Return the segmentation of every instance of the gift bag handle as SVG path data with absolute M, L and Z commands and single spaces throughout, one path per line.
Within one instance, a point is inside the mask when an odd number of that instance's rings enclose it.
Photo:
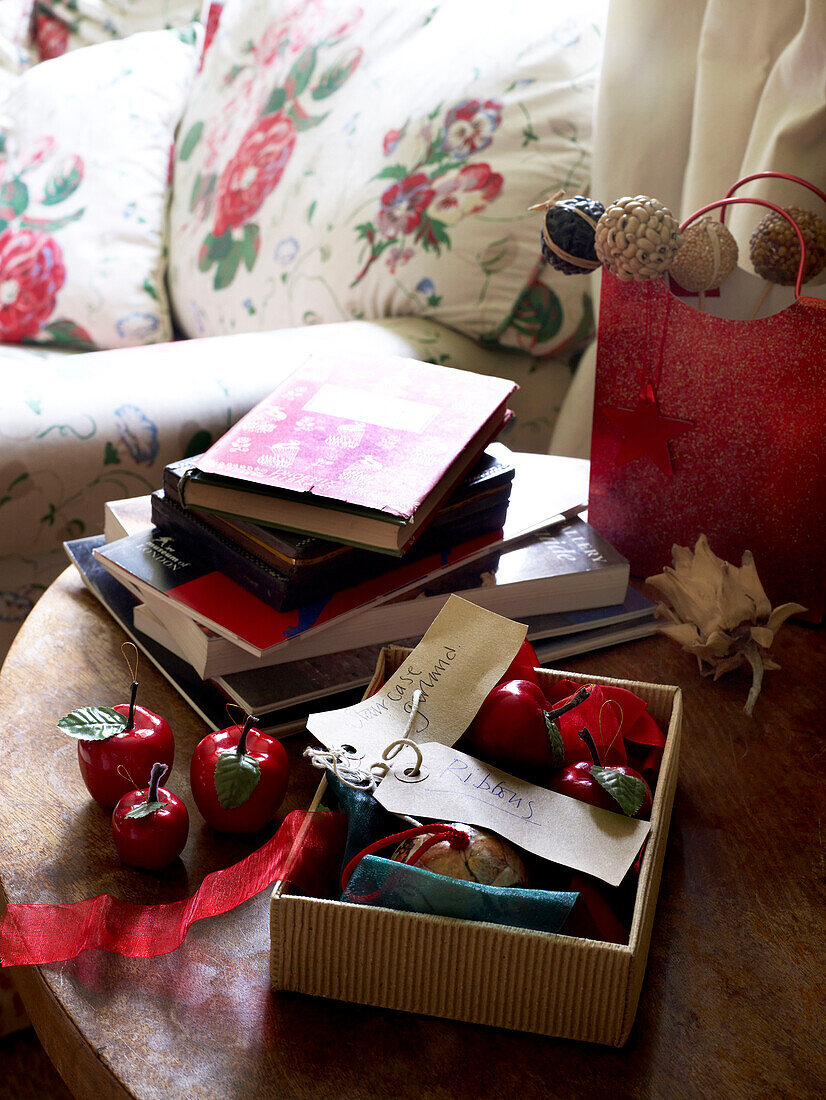
M 790 174 L 774 171 L 761 171 L 749 175 L 737 181 L 729 190 L 723 198 L 730 198 L 741 186 L 758 179 L 781 179 L 801 185 L 814 193 L 826 204 L 826 194 L 816 186 L 801 178 Z M 720 220 L 724 219 L 724 211 L 721 211 Z
M 684 232 L 691 223 L 712 210 L 722 207 L 721 214 L 721 222 L 727 206 L 741 204 L 754 204 L 766 207 L 781 215 L 793 228 L 799 241 L 801 252 L 800 262 L 794 288 L 795 298 L 800 299 L 806 260 L 806 247 L 805 240 L 799 226 L 787 212 L 775 204 L 767 200 L 742 197 L 727 197 L 700 208 L 688 217 L 680 226 L 680 232 Z M 817 302 L 823 304 L 819 299 L 807 297 L 806 302 Z

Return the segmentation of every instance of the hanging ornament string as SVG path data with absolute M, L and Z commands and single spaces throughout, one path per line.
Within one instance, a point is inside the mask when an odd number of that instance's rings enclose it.
M 127 664 L 130 675 L 132 681 L 137 681 L 138 677 L 139 657 L 139 652 L 137 647 L 132 641 L 127 641 L 122 644 L 121 649 L 122 654 Z M 131 659 L 134 658 L 134 667 Z
M 255 852 L 230 867 L 207 874 L 193 895 L 172 903 L 152 905 L 130 903 L 106 894 L 74 903 L 26 903 L 9 905 L 0 919 L 0 966 L 41 965 L 72 959 L 85 950 L 98 949 L 127 957 L 146 958 L 166 954 L 179 948 L 193 922 L 226 913 L 279 880 L 290 882 L 307 896 L 328 896 L 338 877 L 346 836 L 346 817 L 341 813 L 294 811 L 288 815 L 274 836 Z

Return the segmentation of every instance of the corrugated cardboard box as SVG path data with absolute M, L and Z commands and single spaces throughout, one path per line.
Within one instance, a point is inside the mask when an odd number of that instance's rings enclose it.
M 628 945 L 617 945 L 562 935 L 292 895 L 279 883 L 271 900 L 271 976 L 273 988 L 560 1037 L 622 1046 L 630 1034 L 643 981 L 676 786 L 681 732 L 682 702 L 680 688 L 541 670 L 541 676 L 551 682 L 561 677 L 584 683 L 612 684 L 624 687 L 641 696 L 667 736 L 651 817 L 651 830 L 642 863 Z M 410 650 L 391 646 L 382 651 L 368 695 L 394 673 Z

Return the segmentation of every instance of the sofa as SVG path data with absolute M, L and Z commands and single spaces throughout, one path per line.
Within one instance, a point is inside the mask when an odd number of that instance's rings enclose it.
M 464 0 L 228 0 L 224 4 L 181 0 L 3 0 L 0 33 L 3 146 L 0 221 L 0 658 L 37 597 L 65 565 L 62 540 L 102 530 L 104 501 L 157 488 L 165 463 L 203 448 L 269 390 L 268 362 L 323 349 L 409 356 L 511 378 L 520 384 L 506 441 L 517 450 L 545 451 L 580 355 L 594 333 L 588 280 L 567 277 L 541 261 L 541 215 L 527 209 L 561 187 L 571 194 L 588 191 L 594 94 L 601 55 L 605 4 L 552 0 L 539 19 L 529 0 L 474 14 Z

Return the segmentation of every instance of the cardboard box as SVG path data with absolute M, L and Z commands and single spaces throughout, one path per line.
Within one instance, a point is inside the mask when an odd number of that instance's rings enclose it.
M 666 743 L 651 816 L 651 830 L 644 854 L 628 945 L 618 945 L 563 935 L 292 895 L 284 884 L 277 884 L 271 899 L 271 979 L 274 988 L 535 1033 L 618 1046 L 625 1044 L 633 1023 L 644 976 L 677 778 L 682 712 L 682 692 L 676 687 L 541 670 L 542 678 L 552 682 L 562 677 L 582 683 L 614 684 L 630 689 L 647 701 L 649 712 L 666 732 Z M 398 669 L 411 650 L 390 645 L 383 650 L 366 694 L 370 694 Z M 323 781 L 313 805 L 322 798 Z

